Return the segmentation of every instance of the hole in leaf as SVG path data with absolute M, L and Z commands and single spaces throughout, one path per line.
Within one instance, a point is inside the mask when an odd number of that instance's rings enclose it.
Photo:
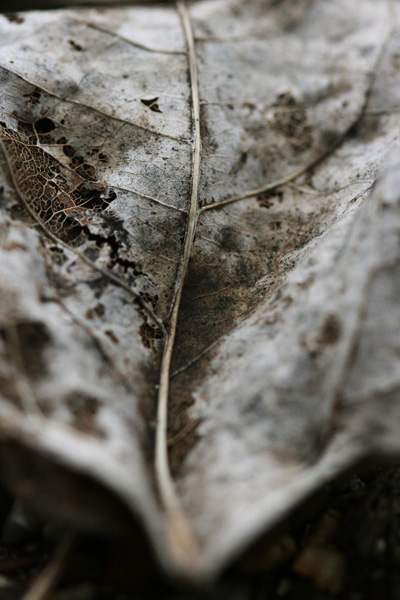
M 54 130 L 56 127 L 52 120 L 46 117 L 42 118 L 35 122 L 35 127 L 38 134 L 46 134 Z
M 41 92 L 38 88 L 34 88 L 30 93 L 24 95 L 27 99 L 27 104 L 31 103 L 33 105 L 38 104 L 41 96 Z
M 107 163 L 108 162 L 108 158 L 106 154 L 102 153 L 101 152 L 98 156 L 99 160 L 104 163 Z
M 72 146 L 66 144 L 63 148 L 63 151 L 66 156 L 70 158 L 75 157 L 76 154 L 75 151 Z
M 90 180 L 94 180 L 96 175 L 96 170 L 93 166 L 88 164 L 89 163 L 84 163 L 76 169 L 76 172 L 82 177 Z
M 158 112 L 160 113 L 162 112 L 159 107 L 158 103 L 159 97 L 153 97 L 155 98 L 147 99 L 141 99 L 141 102 L 151 110 L 154 112 Z
M 145 322 L 140 328 L 140 333 L 143 344 L 146 348 L 150 348 L 153 349 L 154 345 L 154 341 L 162 338 L 161 332 L 151 325 Z

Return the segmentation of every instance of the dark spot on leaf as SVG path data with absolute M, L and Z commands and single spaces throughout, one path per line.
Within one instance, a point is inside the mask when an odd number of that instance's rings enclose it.
M 114 344 L 119 344 L 119 340 L 117 336 L 110 330 L 106 330 L 105 333 L 111 340 Z
M 242 152 L 240 157 L 239 160 L 240 165 L 244 165 L 247 161 L 248 157 L 248 154 L 245 150 L 244 152 Z
M 314 277 L 310 277 L 310 278 L 303 282 L 301 282 L 297 283 L 297 286 L 301 289 L 308 289 L 312 284 L 315 280 Z
M 154 341 L 162 338 L 162 334 L 160 330 L 157 329 L 148 323 L 144 323 L 140 328 L 140 333 L 143 344 L 145 347 L 154 349 Z
M 6 341 L 8 354 L 11 360 L 16 363 L 17 369 L 22 369 L 28 377 L 37 379 L 43 376 L 47 373 L 47 361 L 44 352 L 50 341 L 51 337 L 45 325 L 40 322 L 20 322 L 0 330 L 0 336 Z
M 79 44 L 77 43 L 73 40 L 69 40 L 69 43 L 74 50 L 77 51 L 82 51 L 83 49 L 83 47 Z
M 258 418 L 259 416 L 260 407 L 262 406 L 262 398 L 261 394 L 257 393 L 258 394 L 253 395 L 250 399 L 245 406 L 242 407 L 241 412 L 245 415 L 249 413 L 251 413 L 249 414 L 255 413 L 255 417 Z
M 66 258 L 63 249 L 58 247 L 59 246 L 52 246 L 50 249 L 53 260 L 56 264 L 61 265 L 65 263 L 67 259 Z
M 41 96 L 41 92 L 38 88 L 34 88 L 32 92 L 29 93 L 24 95 L 25 99 L 26 97 L 28 105 L 29 103 L 33 105 L 38 104 Z
M 221 230 L 216 238 L 221 245 L 228 250 L 240 252 L 242 249 L 242 239 L 240 235 L 236 232 L 234 228 L 229 226 L 221 227 Z
M 274 202 L 272 202 L 271 198 L 277 198 L 278 201 L 281 202 L 283 197 L 283 192 L 281 191 L 274 191 L 276 192 L 272 192 L 261 194 L 257 197 L 257 201 L 258 205 L 262 208 L 270 208 L 274 206 Z
M 341 332 L 341 325 L 339 319 L 334 315 L 328 315 L 325 320 L 321 333 L 320 339 L 322 343 L 327 345 L 336 343 L 339 340 Z
M 106 436 L 104 429 L 97 424 L 96 419 L 100 406 L 100 402 L 96 398 L 82 394 L 80 391 L 75 394 L 71 394 L 67 399 L 67 405 L 72 413 L 73 419 L 72 425 L 78 430 L 95 436 L 101 438 L 105 438 Z
M 152 296 L 146 293 L 141 293 L 140 295 L 145 303 L 150 305 L 155 309 L 157 305 L 159 299 L 158 295 Z M 143 273 L 140 270 L 139 274 Z
M 64 145 L 63 150 L 64 154 L 68 157 L 70 158 L 75 157 L 75 151 L 72 146 L 68 145 Z
M 303 104 L 297 101 L 290 91 L 288 91 L 278 95 L 276 102 L 272 106 L 274 110 L 274 116 L 271 122 L 272 127 L 286 136 L 290 144 L 297 150 L 309 148 L 312 144 L 311 128 L 307 122 L 307 111 Z
M 105 309 L 103 304 L 97 304 L 94 309 L 94 312 L 100 317 L 104 316 L 105 312 Z
M 17 23 L 15 24 L 20 24 L 24 22 L 24 19 L 20 14 L 16 13 L 5 13 L 4 16 L 10 22 Z
M 98 256 L 98 252 L 95 248 L 91 247 L 87 247 L 86 249 L 85 247 L 84 253 L 87 258 L 93 262 L 94 262 L 97 260 Z
M 326 129 L 321 133 L 321 140 L 322 144 L 326 146 L 330 146 L 337 141 L 338 134 L 336 130 L 328 129 Z M 354 134 L 356 127 L 350 129 L 348 133 L 350 135 Z
M 280 229 L 282 225 L 282 222 L 280 221 L 273 221 L 269 223 L 269 226 L 271 230 L 275 231 Z

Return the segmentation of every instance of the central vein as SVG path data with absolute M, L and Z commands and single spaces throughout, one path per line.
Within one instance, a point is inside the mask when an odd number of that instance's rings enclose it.
M 171 360 L 173 352 L 182 293 L 195 235 L 198 215 L 198 194 L 200 171 L 201 133 L 200 132 L 200 109 L 196 55 L 193 32 L 190 18 L 187 7 L 184 1 L 179 1 L 177 6 L 186 39 L 190 76 L 194 143 L 193 150 L 192 179 L 190 203 L 184 247 L 176 282 L 172 305 L 170 324 L 166 336 L 161 365 L 157 407 L 157 423 L 155 453 L 155 470 L 158 489 L 165 513 L 174 551 L 179 562 L 188 566 L 195 560 L 196 550 L 196 544 L 183 511 L 170 473 L 167 442 L 168 404 Z

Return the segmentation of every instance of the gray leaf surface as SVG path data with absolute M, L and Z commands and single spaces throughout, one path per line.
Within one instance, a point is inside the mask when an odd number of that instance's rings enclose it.
M 18 19 L 0 16 L 0 148 L 2 197 L 0 204 L 0 402 L 1 428 L 0 469 L 4 483 L 46 515 L 103 534 L 150 542 L 155 558 L 168 573 L 203 580 L 214 577 L 261 534 L 271 530 L 319 486 L 369 455 L 399 453 L 399 305 L 400 151 L 397 146 L 400 101 L 398 3 L 369 0 L 272 1 L 204 0 L 193 4 L 65 9 L 21 13 Z M 164 472 L 154 465 L 154 443 L 159 444 L 163 393 L 169 400 Z

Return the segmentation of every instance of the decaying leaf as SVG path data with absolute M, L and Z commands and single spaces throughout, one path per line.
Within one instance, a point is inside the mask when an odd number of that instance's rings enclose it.
M 191 4 L 26 12 L 15 18 L 0 17 L 1 149 L 0 374 L 0 469 L 3 481 L 18 496 L 30 501 L 40 513 L 91 531 L 147 544 L 167 572 L 195 580 L 212 578 L 264 532 L 270 531 L 314 490 L 368 455 L 399 453 L 399 214 L 400 155 L 396 145 L 399 121 L 398 3 L 368 0 L 273 1 L 205 0 Z

